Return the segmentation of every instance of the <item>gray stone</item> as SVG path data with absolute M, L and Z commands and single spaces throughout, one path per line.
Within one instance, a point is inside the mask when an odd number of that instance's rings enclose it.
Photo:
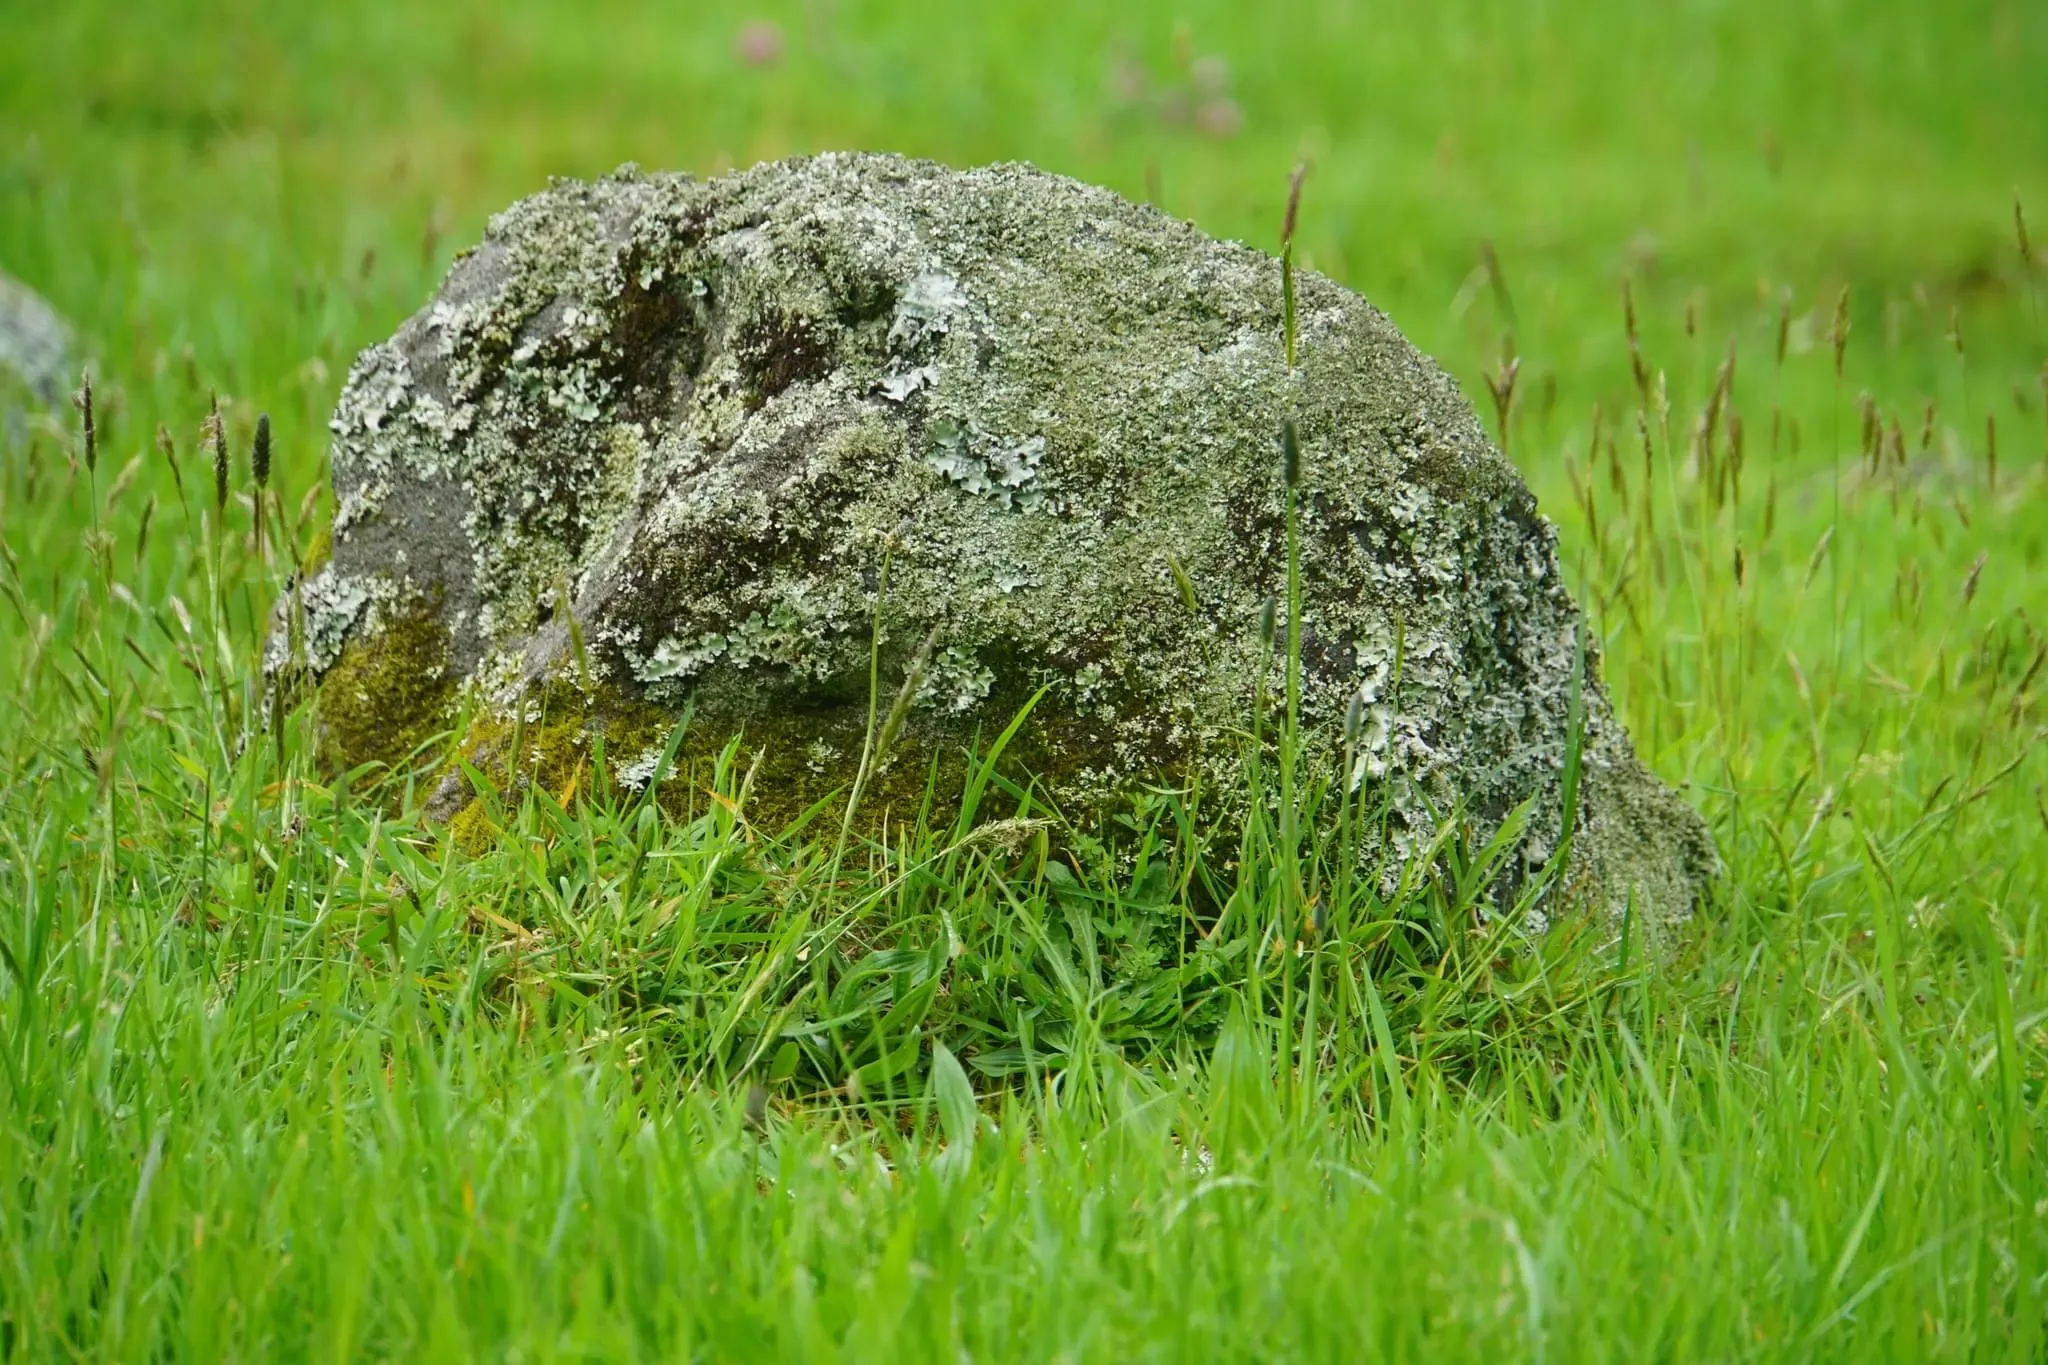
M 56 311 L 36 292 L 0 271 L 0 415 L 11 434 L 17 434 L 23 406 L 58 407 L 68 387 L 78 382 L 70 329 Z
M 870 648 L 880 615 L 883 707 L 929 638 L 926 672 L 875 803 L 912 814 L 932 763 L 957 780 L 961 745 L 994 736 L 1040 687 L 1049 687 L 1010 753 L 1070 815 L 1098 817 L 1143 784 L 1198 785 L 1221 820 L 1243 816 L 1252 713 L 1282 689 L 1281 641 L 1262 641 L 1263 604 L 1285 591 L 1286 523 L 1277 434 L 1291 412 L 1301 432 L 1302 770 L 1309 781 L 1350 783 L 1379 812 L 1360 855 L 1389 877 L 1461 810 L 1481 840 L 1529 802 L 1512 869 L 1542 865 L 1558 848 L 1580 618 L 1559 574 L 1553 529 L 1450 379 L 1361 297 L 1312 272 L 1299 276 L 1299 367 L 1284 366 L 1278 263 L 1109 192 L 1015 164 L 962 172 L 887 156 L 835 155 L 761 166 L 712 181 L 626 170 L 596 183 L 562 183 L 501 213 L 426 308 L 357 360 L 332 422 L 336 515 L 331 561 L 297 592 L 304 615 L 273 634 L 271 667 L 318 677 L 334 761 L 394 758 L 468 700 L 467 752 L 490 758 L 521 733 L 537 771 L 603 729 L 615 768 L 644 772 L 666 719 L 690 705 L 699 753 L 745 731 L 766 816 L 792 813 L 850 779 L 869 719 Z M 1686 916 L 1718 864 L 1698 815 L 1642 768 L 1598 681 L 1597 657 L 1585 659 L 1582 796 L 1565 895 L 1613 914 L 1633 897 L 1643 919 Z

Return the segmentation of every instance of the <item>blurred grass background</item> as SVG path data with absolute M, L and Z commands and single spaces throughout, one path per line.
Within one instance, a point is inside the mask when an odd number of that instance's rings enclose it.
M 758 5 L 260 3 L 10 4 L 0 8 L 0 259 L 100 336 L 139 356 L 191 347 L 203 369 L 237 390 L 274 389 L 311 358 L 322 402 L 354 349 L 389 333 L 490 213 L 556 175 L 594 176 L 622 162 L 702 173 L 833 147 L 890 149 L 962 165 L 1015 157 L 1158 202 L 1216 234 L 1274 248 L 1286 173 L 1298 159 L 1313 161 L 1303 257 L 1376 300 L 1422 345 L 1472 382 L 1509 330 L 1528 362 L 1578 397 L 1613 389 L 1618 280 L 1637 275 L 1650 325 L 1675 324 L 1689 303 L 1711 337 L 1773 318 L 1786 289 L 1802 314 L 1854 280 L 1861 335 L 1883 334 L 1888 308 L 1942 321 L 1959 299 L 1980 307 L 1985 346 L 2013 340 L 2024 310 L 2012 247 L 2014 197 L 2048 205 L 2048 9 L 2020 0 L 1908 3 L 1505 4 L 927 4 L 857 0 Z M 1498 253 L 1515 316 L 1468 283 L 1486 242 Z M 1928 347 L 1897 364 L 1925 385 L 1937 363 Z

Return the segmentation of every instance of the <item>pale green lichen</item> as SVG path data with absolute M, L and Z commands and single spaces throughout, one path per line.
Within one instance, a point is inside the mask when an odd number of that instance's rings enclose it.
M 1256 696 L 1278 687 L 1280 657 L 1255 624 L 1283 579 L 1284 527 L 1275 434 L 1291 412 L 1303 438 L 1303 714 L 1306 771 L 1375 785 L 1386 796 L 1393 853 L 1413 857 L 1455 807 L 1486 831 L 1524 798 L 1536 798 L 1524 859 L 1539 863 L 1556 848 L 1579 617 L 1558 575 L 1553 532 L 1452 383 L 1363 299 L 1310 272 L 1299 277 L 1300 368 L 1284 366 L 1276 263 L 1111 194 L 1015 165 L 962 173 L 885 156 L 830 156 L 775 164 L 711 182 L 625 172 L 594 184 L 563 183 L 498 215 L 483 245 L 456 264 L 436 301 L 358 363 L 333 420 L 337 516 L 334 562 L 306 585 L 309 638 L 355 641 L 377 628 L 352 585 L 375 581 L 438 594 L 450 668 L 490 712 L 570 672 L 572 612 L 598 684 L 665 714 L 695 709 L 687 761 L 706 761 L 737 730 L 761 762 L 754 790 L 772 809 L 793 812 L 848 778 L 868 721 L 870 644 L 879 613 L 890 691 L 927 634 L 937 642 L 878 803 L 919 799 L 929 762 L 956 773 L 963 744 L 993 734 L 1043 685 L 1052 685 L 1011 752 L 1072 813 L 1099 810 L 1141 781 L 1188 780 L 1242 803 L 1242 738 Z M 1656 918 L 1683 916 L 1716 862 L 1700 821 L 1638 765 L 1595 677 L 1587 690 L 1584 800 L 1575 856 L 1584 894 L 1614 911 L 1634 897 Z M 1366 712 L 1347 776 L 1340 728 L 1355 694 Z
M 1042 435 L 1007 439 L 992 437 L 971 420 L 965 426 L 945 420 L 933 423 L 929 433 L 934 443 L 925 460 L 934 470 L 965 491 L 992 500 L 1006 509 L 1030 510 L 1041 504 L 1043 491 L 1034 485 L 1047 447 Z
M 988 698 L 996 680 L 993 670 L 984 665 L 974 651 L 950 644 L 930 658 L 923 684 L 915 695 L 915 702 L 944 713 L 960 715 L 971 711 Z

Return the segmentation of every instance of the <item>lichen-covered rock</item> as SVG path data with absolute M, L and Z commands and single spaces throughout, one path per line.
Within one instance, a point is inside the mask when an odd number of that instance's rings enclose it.
M 395 759 L 467 699 L 472 754 L 523 736 L 604 731 L 615 768 L 643 775 L 667 717 L 692 709 L 691 751 L 713 753 L 738 731 L 756 761 L 755 800 L 792 814 L 850 780 L 870 721 L 870 649 L 880 620 L 882 706 L 928 640 L 923 684 L 871 804 L 911 810 L 934 767 L 957 780 L 964 745 L 994 736 L 1041 687 L 1049 687 L 1009 755 L 1069 814 L 1100 813 L 1139 783 L 1195 783 L 1226 818 L 1247 799 L 1242 769 L 1256 701 L 1279 692 L 1281 640 L 1262 638 L 1261 609 L 1284 588 L 1286 523 L 1277 434 L 1291 412 L 1301 433 L 1303 771 L 1371 789 L 1397 863 L 1461 809 L 1483 834 L 1533 797 L 1522 867 L 1558 848 L 1579 618 L 1558 573 L 1553 531 L 1450 380 L 1362 298 L 1313 273 L 1299 279 L 1299 366 L 1284 366 L 1279 269 L 1272 259 L 1100 190 L 1016 164 L 965 172 L 883 156 L 836 155 L 772 164 L 709 182 L 625 171 L 595 184 L 561 183 L 499 215 L 424 310 L 358 359 L 332 422 L 336 514 L 330 562 L 297 591 L 303 611 L 273 635 L 271 665 L 320 677 L 335 760 Z M 1703 824 L 1635 759 L 1589 664 L 1573 884 L 1604 908 L 1683 917 L 1716 861 Z
M 54 407 L 59 403 L 67 385 L 76 381 L 70 330 L 56 311 L 34 291 L 0 271 L 0 420 L 11 434 L 17 435 L 22 406 Z

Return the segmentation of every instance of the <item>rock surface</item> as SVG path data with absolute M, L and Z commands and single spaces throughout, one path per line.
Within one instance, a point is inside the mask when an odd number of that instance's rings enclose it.
M 1277 432 L 1290 411 L 1301 431 L 1304 773 L 1360 785 L 1388 817 L 1363 854 L 1413 855 L 1457 807 L 1485 838 L 1520 802 L 1534 800 L 1518 866 L 1540 865 L 1558 848 L 1579 616 L 1559 576 L 1553 531 L 1452 382 L 1361 297 L 1311 272 L 1299 277 L 1299 366 L 1284 366 L 1278 263 L 1110 193 L 1015 164 L 962 172 L 887 156 L 837 155 L 772 164 L 711 181 L 624 171 L 596 183 L 562 183 L 501 213 L 426 308 L 358 359 L 332 421 L 336 516 L 331 555 L 272 634 L 271 667 L 316 678 L 332 760 L 396 759 L 463 709 L 467 752 L 488 757 L 518 733 L 539 767 L 604 731 L 613 766 L 642 781 L 672 716 L 693 707 L 687 752 L 714 754 L 737 731 L 758 761 L 755 801 L 790 815 L 851 779 L 869 719 L 871 642 L 880 616 L 883 707 L 928 639 L 926 675 L 874 802 L 911 814 L 933 763 L 957 783 L 962 745 L 994 736 L 1040 687 L 1050 685 L 1010 755 L 1069 814 L 1102 813 L 1141 783 L 1198 783 L 1226 817 L 1247 799 L 1242 767 L 1255 704 L 1280 689 L 1280 642 L 1262 639 L 1261 610 L 1285 586 L 1285 521 Z M 1639 764 L 1587 660 L 1582 789 L 1569 886 L 1598 909 L 1674 919 L 1689 914 L 1717 859 L 1699 817 Z
M 31 403 L 45 407 L 57 407 L 67 387 L 78 382 L 73 360 L 71 331 L 56 311 L 36 292 L 0 271 L 0 413 L 11 427 L 19 419 L 18 402 L 23 390 Z

